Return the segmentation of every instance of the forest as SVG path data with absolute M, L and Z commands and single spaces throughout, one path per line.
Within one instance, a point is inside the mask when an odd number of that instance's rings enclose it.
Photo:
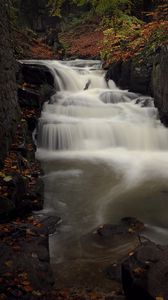
M 167 36 L 168 22 L 167 18 L 168 6 L 166 0 L 158 1 L 140 1 L 116 0 L 110 1 L 106 0 L 98 1 L 79 1 L 75 0 L 71 1 L 18 1 L 9 1 L 9 11 L 11 20 L 14 25 L 21 30 L 28 30 L 30 35 L 30 30 L 44 41 L 53 46 L 55 38 L 55 49 L 66 57 L 81 57 L 100 57 L 108 64 L 120 60 L 126 60 L 134 55 L 149 56 L 161 45 L 167 42 Z M 52 25 L 55 31 L 55 37 L 49 39 L 49 33 L 47 34 L 47 28 L 51 27 L 50 22 L 56 22 Z M 87 31 L 87 26 L 90 27 Z
M 0 213 L 0 300 L 168 300 L 167 276 L 168 270 L 168 133 L 168 0 L 0 0 Z

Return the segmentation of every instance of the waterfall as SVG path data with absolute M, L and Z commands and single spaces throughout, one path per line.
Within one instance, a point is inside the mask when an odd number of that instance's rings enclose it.
M 81 67 L 80 60 L 69 63 L 52 61 L 44 62 L 40 62 L 46 65 L 51 71 L 55 79 L 55 85 L 59 87 L 55 95 L 53 95 L 50 102 L 44 105 L 42 115 L 39 122 L 39 138 L 38 143 L 40 148 L 42 148 L 53 151 L 64 150 L 70 151 L 77 150 L 90 150 L 122 148 L 133 150 L 148 150 L 152 151 L 168 149 L 168 130 L 162 126 L 157 118 L 157 111 L 153 106 L 152 98 L 145 98 L 137 94 L 133 93 L 117 88 L 114 82 L 110 81 L 107 86 L 101 66 L 99 62 L 92 63 L 88 61 Z
M 38 143 L 37 158 L 41 160 L 44 171 L 45 194 L 44 213 L 51 213 L 60 216 L 63 221 L 56 235 L 51 237 L 50 246 L 51 260 L 53 264 L 58 264 L 56 274 L 59 284 L 77 283 L 80 276 L 84 282 L 91 277 L 85 270 L 90 270 L 90 264 L 102 263 L 102 271 L 107 261 L 112 261 L 112 253 L 115 249 L 106 249 L 95 243 L 91 234 L 99 224 L 118 222 L 122 217 L 136 217 L 146 224 L 145 235 L 157 242 L 167 243 L 168 237 L 168 221 L 167 217 L 168 205 L 167 197 L 168 191 L 168 131 L 160 122 L 151 97 L 141 95 L 124 90 L 120 90 L 113 81 L 106 82 L 100 61 L 91 61 L 76 60 L 67 62 L 55 61 L 33 61 L 33 63 L 43 64 L 49 68 L 54 77 L 57 91 L 48 102 L 44 104 L 38 126 Z M 97 276 L 99 272 L 95 271 L 95 283 Z M 93 283 L 91 278 L 89 285 Z

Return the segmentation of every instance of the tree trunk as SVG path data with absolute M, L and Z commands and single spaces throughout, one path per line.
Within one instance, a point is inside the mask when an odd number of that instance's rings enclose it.
M 15 73 L 16 65 L 13 55 L 11 34 L 10 30 L 10 26 L 8 18 L 7 5 L 5 0 L 1 0 L 0 3 L 0 163 L 9 149 L 17 124 L 19 113 L 19 108 L 17 100 L 17 94 Z

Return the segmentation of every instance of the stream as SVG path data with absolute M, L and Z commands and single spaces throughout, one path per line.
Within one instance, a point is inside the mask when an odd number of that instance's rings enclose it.
M 167 245 L 168 237 L 168 220 L 167 216 L 168 204 L 168 130 L 159 122 L 157 111 L 153 105 L 153 99 L 124 90 L 120 90 L 113 81 L 105 81 L 100 61 L 75 60 L 66 62 L 56 61 L 32 61 L 38 63 L 46 65 L 54 76 L 57 92 L 48 103 L 44 104 L 38 127 L 38 146 L 37 157 L 41 162 L 44 170 L 45 198 L 44 213 L 60 216 L 63 221 L 55 234 L 50 237 L 50 253 L 52 265 L 57 278 L 56 285 L 60 287 L 65 286 L 79 285 L 108 287 L 111 283 L 103 278 L 102 273 L 104 266 L 117 259 L 117 253 L 121 252 L 117 244 L 115 249 L 97 244 L 91 236 L 97 226 L 108 223 L 113 224 L 119 222 L 121 218 L 130 216 L 138 218 L 145 223 L 145 230 L 144 235 L 156 242 Z

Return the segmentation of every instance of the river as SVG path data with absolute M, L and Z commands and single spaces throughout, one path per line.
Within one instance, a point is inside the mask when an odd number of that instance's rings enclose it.
M 168 239 L 168 220 L 167 216 L 168 202 L 168 131 L 159 121 L 157 111 L 154 107 L 152 98 L 121 90 L 111 80 L 107 83 L 104 78 L 104 72 L 101 68 L 101 61 L 91 61 L 76 60 L 67 62 L 55 61 L 43 61 L 35 63 L 45 64 L 50 70 L 54 76 L 57 93 L 53 95 L 50 102 L 44 104 L 38 128 L 38 145 L 37 158 L 41 160 L 45 174 L 43 177 L 45 185 L 45 202 L 43 214 L 56 214 L 62 218 L 62 222 L 57 231 L 50 239 L 50 254 L 57 278 L 58 286 L 81 284 L 85 281 L 89 284 L 92 280 L 93 286 L 98 279 L 92 274 L 93 268 L 98 273 L 100 262 L 109 262 L 112 258 L 112 249 L 100 249 L 100 245 L 96 245 L 89 235 L 97 226 L 107 223 L 116 223 L 123 217 L 129 216 L 136 217 L 145 223 L 145 230 L 144 235 L 157 242 L 166 244 Z

